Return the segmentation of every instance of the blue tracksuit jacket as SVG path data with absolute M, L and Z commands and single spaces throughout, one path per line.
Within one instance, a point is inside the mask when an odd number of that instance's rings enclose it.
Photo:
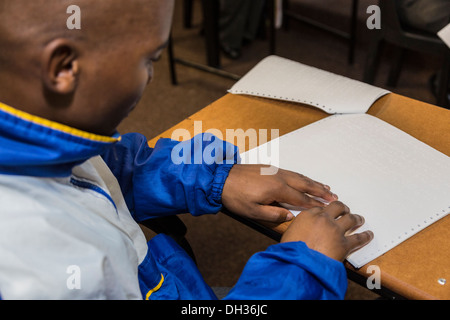
M 194 215 L 215 214 L 222 208 L 221 199 L 222 188 L 230 170 L 239 157 L 237 148 L 210 135 L 202 134 L 182 143 L 168 139 L 160 139 L 154 148 L 148 147 L 147 140 L 140 134 L 129 134 L 107 137 L 91 134 L 34 116 L 0 103 L 0 297 L 7 299 L 217 299 L 210 287 L 206 284 L 193 261 L 171 238 L 161 234 L 146 242 L 137 222 L 151 218 L 188 212 Z M 256 253 L 248 262 L 235 286 L 225 299 L 343 299 L 348 281 L 343 264 L 311 249 L 301 242 L 274 244 L 263 252 Z M 199 164 L 197 154 L 203 155 Z

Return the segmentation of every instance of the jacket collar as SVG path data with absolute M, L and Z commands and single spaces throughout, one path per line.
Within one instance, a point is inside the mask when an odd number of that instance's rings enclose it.
M 89 133 L 18 110 L 0 102 L 0 174 L 26 175 L 42 177 L 65 177 L 70 176 L 72 168 L 94 156 L 101 154 L 119 140 L 121 136 L 117 133 L 110 137 Z

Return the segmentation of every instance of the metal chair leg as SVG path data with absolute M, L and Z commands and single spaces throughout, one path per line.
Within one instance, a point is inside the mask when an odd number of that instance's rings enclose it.
M 168 48 L 167 47 L 168 51 L 169 66 L 171 78 L 171 81 L 173 85 L 178 85 L 177 77 L 176 72 L 175 60 L 173 50 L 173 44 L 172 35 L 171 33 L 169 37 Z
M 437 95 L 437 104 L 442 107 L 449 109 L 450 109 L 450 103 L 448 97 L 449 84 L 450 62 L 450 56 L 448 53 L 444 59 L 441 75 L 441 78 L 439 82 L 438 90 Z
M 370 44 L 366 60 L 366 63 L 363 77 L 363 81 L 367 83 L 372 84 L 374 83 L 376 71 L 378 66 L 378 63 L 381 53 L 383 42 L 380 37 L 375 37 Z
M 393 59 L 392 57 L 391 69 L 388 76 L 387 85 L 393 87 L 397 86 L 398 79 L 401 71 L 403 58 L 404 56 L 405 51 L 403 48 L 397 47 L 398 48 L 395 48 Z

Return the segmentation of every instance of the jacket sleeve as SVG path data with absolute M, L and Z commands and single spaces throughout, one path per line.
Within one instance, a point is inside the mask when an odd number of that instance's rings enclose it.
M 249 259 L 237 283 L 225 298 L 227 300 L 251 300 L 255 299 L 278 300 L 292 300 L 343 299 L 347 288 L 347 278 L 345 268 L 343 264 L 316 251 L 308 248 L 304 242 L 289 242 L 272 245 L 266 251 L 257 253 Z
M 200 134 L 189 140 L 182 142 L 166 139 L 160 139 L 156 144 L 154 149 L 149 147 L 145 136 L 135 133 L 123 135 L 120 141 L 105 153 L 102 157 L 118 180 L 127 205 L 135 220 L 139 222 L 154 217 L 190 212 L 194 215 L 199 215 L 218 212 L 222 207 L 221 200 L 222 189 L 229 172 L 233 165 L 239 161 L 239 153 L 237 148 L 231 144 L 223 141 L 208 133 Z

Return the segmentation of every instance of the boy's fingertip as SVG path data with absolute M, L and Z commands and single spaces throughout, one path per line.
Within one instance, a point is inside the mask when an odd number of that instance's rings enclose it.
M 289 221 L 293 219 L 294 218 L 294 214 L 293 216 L 292 212 L 288 212 L 288 214 L 286 216 L 286 221 Z
M 372 241 L 374 237 L 374 233 L 372 231 L 368 230 L 367 229 L 364 233 L 366 234 L 368 238 L 365 242 L 365 244 L 367 244 Z
M 357 229 L 358 228 L 365 224 L 365 219 L 362 215 L 356 214 L 353 213 L 353 215 L 357 217 L 358 221 L 356 224 Z
M 339 200 L 339 197 L 335 194 L 333 192 L 329 191 L 324 197 L 327 201 L 331 202 Z

